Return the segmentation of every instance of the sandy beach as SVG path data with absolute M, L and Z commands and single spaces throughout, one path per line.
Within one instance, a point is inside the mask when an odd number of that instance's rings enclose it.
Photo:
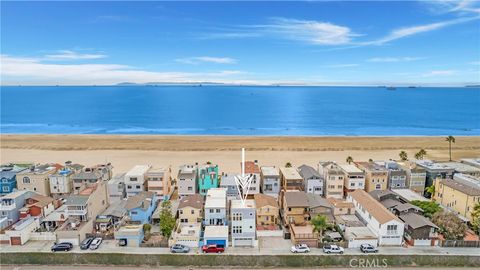
M 285 136 L 275 137 L 227 136 L 173 136 L 141 135 L 0 135 L 1 146 L 1 163 L 12 162 L 55 162 L 62 163 L 68 160 L 87 165 L 108 161 L 114 165 L 116 173 L 126 171 L 136 164 L 149 164 L 155 166 L 165 166 L 170 165 L 175 168 L 184 163 L 204 162 L 209 161 L 219 164 L 221 171 L 236 172 L 240 170 L 240 148 L 245 147 L 247 152 L 245 157 L 250 160 L 258 160 L 261 165 L 275 165 L 280 166 L 288 162 L 298 166 L 304 164 L 315 166 L 321 160 L 333 160 L 343 164 L 347 156 L 352 156 L 354 160 L 383 159 L 398 159 L 398 153 L 402 150 L 406 151 L 411 158 L 421 148 L 427 149 L 427 158 L 438 160 L 448 160 L 448 144 L 443 137 L 289 137 Z M 480 137 L 462 137 L 458 136 L 453 147 L 453 158 L 480 157 Z

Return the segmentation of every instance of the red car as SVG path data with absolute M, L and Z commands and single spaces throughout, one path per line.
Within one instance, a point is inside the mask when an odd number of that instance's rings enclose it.
M 202 248 L 202 252 L 205 253 L 222 253 L 226 250 L 222 247 L 220 247 L 216 245 L 203 245 Z

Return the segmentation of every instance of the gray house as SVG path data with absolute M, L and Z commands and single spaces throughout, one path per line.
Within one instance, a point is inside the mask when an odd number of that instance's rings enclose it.
M 177 178 L 178 196 L 179 194 L 180 199 L 185 197 L 189 195 L 192 195 L 197 193 L 196 175 L 196 166 L 187 164 L 180 166 Z
M 231 220 L 231 231 L 232 245 L 233 247 L 240 246 L 256 246 L 256 206 L 254 200 L 246 200 L 244 203 L 240 200 L 231 200 L 231 215 L 230 213 Z
M 280 183 L 280 176 L 278 168 L 274 166 L 262 166 L 261 169 L 261 189 L 263 194 L 271 196 L 275 198 L 278 198 L 281 186 Z
M 233 173 L 226 173 L 221 176 L 220 187 L 220 188 L 224 188 L 226 189 L 227 199 L 229 201 L 235 199 L 240 199 L 240 195 L 235 179 L 235 174 Z
M 11 225 L 16 223 L 20 217 L 20 209 L 24 207 L 26 199 L 37 193 L 32 191 L 24 190 L 19 191 L 15 191 L 4 196 L 0 198 L 0 229 L 2 230 Z
M 307 165 L 303 165 L 298 168 L 299 172 L 299 173 L 303 179 L 304 183 L 304 189 L 306 193 L 309 193 L 322 196 L 324 195 L 324 186 L 325 182 L 323 178 L 318 171 L 313 168 L 313 167 Z

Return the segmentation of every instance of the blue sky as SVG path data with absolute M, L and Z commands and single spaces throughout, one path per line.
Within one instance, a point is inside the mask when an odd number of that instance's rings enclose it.
M 279 83 L 328 85 L 405 84 L 448 85 L 480 83 L 480 2 L 443 0 L 431 2 L 420 1 L 384 2 L 314 2 L 82 2 L 1 2 L 1 77 L 3 85 L 14 84 L 33 85 L 58 84 L 62 85 L 111 84 L 123 82 L 181 82 L 202 81 L 262 84 Z

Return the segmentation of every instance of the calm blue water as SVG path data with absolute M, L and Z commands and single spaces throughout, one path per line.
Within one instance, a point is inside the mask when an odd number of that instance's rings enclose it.
M 275 87 L 205 86 L 201 87 L 185 86 L 168 86 L 50 87 L 1 87 L 1 133 L 117 134 L 171 134 L 248 135 L 480 135 L 480 88 L 399 88 L 395 91 L 389 91 L 384 88 L 372 87 Z

